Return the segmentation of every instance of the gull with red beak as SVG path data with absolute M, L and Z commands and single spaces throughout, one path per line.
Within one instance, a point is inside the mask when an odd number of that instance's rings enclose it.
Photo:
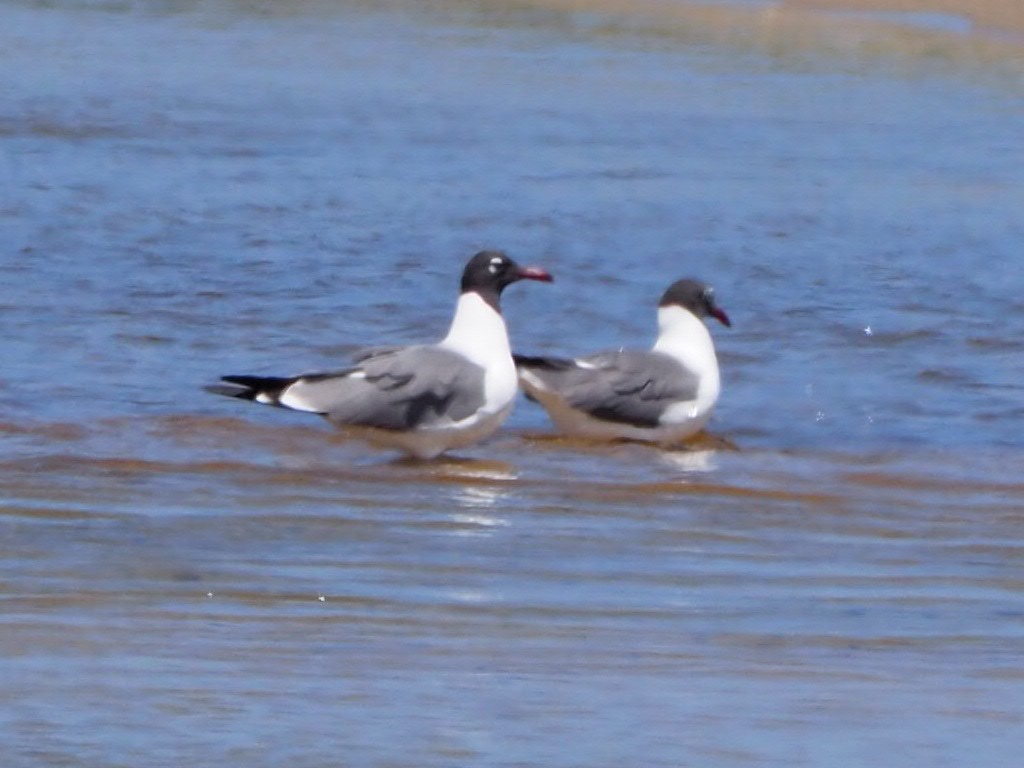
M 687 278 L 673 283 L 664 293 L 658 307 L 659 334 L 651 351 L 618 349 L 574 359 L 514 356 L 521 385 L 529 397 L 543 406 L 559 431 L 567 435 L 596 439 L 625 439 L 672 444 L 698 433 L 707 422 L 720 393 L 720 375 L 712 338 L 703 318 L 712 317 L 728 327 L 732 323 L 715 301 L 713 288 L 699 281 Z
M 522 279 L 550 282 L 553 278 L 541 268 L 520 266 L 501 251 L 483 251 L 470 258 L 462 274 L 460 297 L 447 335 L 438 344 L 370 349 L 356 356 L 354 365 L 339 371 L 287 377 L 231 375 L 206 390 L 219 394 L 320 415 L 345 431 L 376 446 L 397 449 L 416 458 L 431 459 L 448 450 L 473 444 L 491 435 L 510 414 L 517 391 L 517 377 L 499 301 L 503 289 Z

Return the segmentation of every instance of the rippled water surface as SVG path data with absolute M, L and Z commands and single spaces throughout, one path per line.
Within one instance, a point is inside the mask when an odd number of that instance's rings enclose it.
M 0 664 L 0 761 L 5 766 L 453 766 L 1005 766 L 1017 763 L 1024 740 L 1024 272 L 1019 268 L 1024 204 L 1022 91 L 979 65 L 710 42 L 715 36 L 654 34 L 605 18 L 483 3 L 222 3 L 8 3 L 0 6 L 0 66 L 7 74 L 0 112 L 0 353 Z M 499 435 L 452 458 L 419 465 L 363 448 L 308 417 L 209 397 L 200 388 L 223 372 L 286 373 L 339 366 L 359 345 L 433 340 L 445 330 L 463 261 L 484 245 L 550 268 L 557 282 L 513 286 L 504 304 L 517 349 L 559 354 L 650 343 L 655 300 L 672 279 L 690 274 L 712 282 L 735 327 L 715 327 L 724 392 L 708 437 L 677 451 L 555 439 L 540 410 L 523 400 Z

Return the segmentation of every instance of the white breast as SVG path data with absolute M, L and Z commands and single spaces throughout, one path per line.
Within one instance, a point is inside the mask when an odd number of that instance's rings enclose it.
M 671 356 L 699 377 L 698 397 L 693 401 L 675 406 L 662 418 L 662 423 L 699 418 L 708 413 L 717 401 L 720 391 L 720 377 L 717 359 L 711 334 L 704 322 L 689 311 L 677 306 L 660 307 L 658 313 L 659 335 L 652 350 Z
M 501 314 L 488 304 L 475 292 L 468 292 L 460 295 L 449 331 L 439 346 L 460 354 L 485 369 L 485 403 L 483 410 L 488 413 L 495 413 L 505 410 L 514 400 L 517 390 L 517 376 L 511 353 L 506 324 Z

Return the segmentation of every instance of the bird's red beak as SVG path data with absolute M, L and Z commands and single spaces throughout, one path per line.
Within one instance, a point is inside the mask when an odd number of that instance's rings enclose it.
M 520 279 L 528 279 L 546 282 L 553 282 L 553 278 L 550 273 L 539 267 L 533 266 L 519 267 L 517 275 Z
M 713 307 L 709 313 L 727 327 L 731 327 L 731 322 L 727 314 L 721 309 L 717 307 Z

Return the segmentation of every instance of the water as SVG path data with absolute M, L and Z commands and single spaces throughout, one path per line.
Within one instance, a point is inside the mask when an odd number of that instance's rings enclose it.
M 651 765 L 1013 765 L 1024 733 L 1024 441 L 1020 438 L 1024 279 L 1017 265 L 1024 200 L 1021 93 L 1004 76 L 952 55 L 937 62 L 717 43 L 549 12 L 461 3 L 221 4 L 7 4 L 0 9 L 5 95 L 0 121 L 2 196 L 0 431 L 0 652 L 3 656 L 0 755 L 5 766 L 180 765 Z M 578 352 L 650 341 L 655 300 L 671 279 L 691 274 L 713 282 L 735 328 L 715 328 L 725 387 L 708 439 L 684 451 L 580 444 L 553 437 L 540 410 L 522 401 L 500 435 L 449 460 L 417 465 L 372 452 L 306 417 L 208 397 L 199 388 L 224 372 L 286 373 L 339 365 L 360 344 L 431 340 L 445 330 L 462 261 L 485 245 L 554 271 L 555 285 L 514 285 L 504 302 L 516 347 L 527 352 Z

